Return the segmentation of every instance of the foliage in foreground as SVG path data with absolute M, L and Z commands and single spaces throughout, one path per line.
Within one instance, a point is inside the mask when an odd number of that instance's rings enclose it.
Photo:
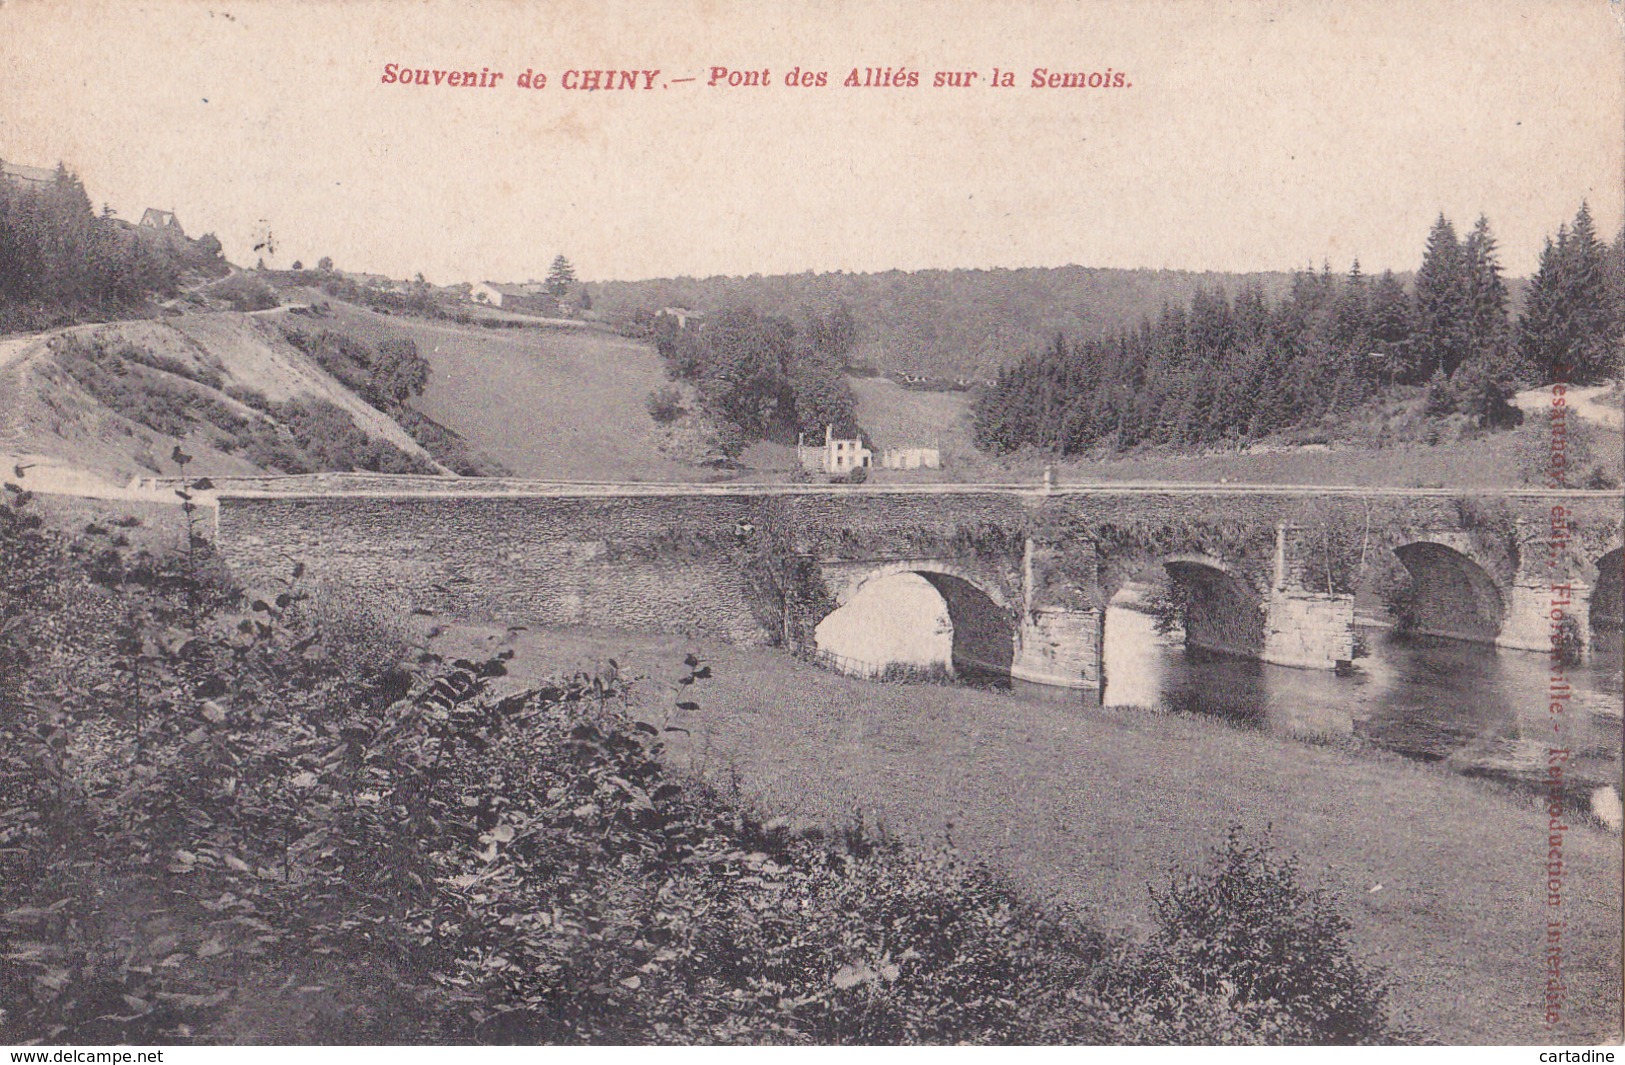
M 632 719 L 621 679 L 578 675 L 528 691 L 511 687 L 501 658 L 441 665 L 381 615 L 350 607 L 340 591 L 306 587 L 297 566 L 283 586 L 241 596 L 207 573 L 206 549 L 190 539 L 187 557 L 154 558 L 107 541 L 69 542 L 41 528 L 15 491 L 0 520 L 4 589 L 0 653 L 7 655 L 0 708 L 0 1039 L 87 1042 L 395 1041 L 708 1042 L 1374 1042 L 1406 1035 L 1386 1023 L 1383 982 L 1348 955 L 1346 921 L 1265 845 L 1236 835 L 1207 868 L 1154 895 L 1160 930 L 1148 944 L 1120 943 L 1036 905 L 994 871 L 947 848 L 908 847 L 855 826 L 828 840 L 817 830 L 797 832 L 664 765 L 660 726 Z M 690 657 L 676 706 L 687 709 L 710 669 Z

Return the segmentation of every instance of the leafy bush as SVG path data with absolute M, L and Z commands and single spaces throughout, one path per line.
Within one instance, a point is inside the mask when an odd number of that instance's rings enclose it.
M 682 403 L 682 392 L 674 386 L 664 386 L 650 392 L 647 398 L 646 405 L 651 417 L 660 425 L 668 425 L 687 412 Z
M 1237 825 L 1201 870 L 1172 874 L 1165 890 L 1151 889 L 1157 929 L 1144 950 L 1119 963 L 1105 982 L 1108 989 L 1165 1029 L 1171 1041 L 1182 1041 L 1190 1024 L 1211 1030 L 1218 1020 L 1223 1041 L 1249 1041 L 1329 1043 L 1368 1043 L 1392 1039 L 1397 1030 L 1388 1016 L 1386 977 L 1356 960 L 1348 941 L 1351 926 L 1324 889 L 1305 887 L 1296 858 L 1280 855 L 1268 838 L 1251 838 Z
M 304 464 L 315 470 L 359 470 L 388 473 L 434 473 L 434 468 L 425 461 L 367 433 L 358 426 L 346 411 L 329 401 L 320 399 L 285 400 L 271 405 L 273 416 L 288 429 L 304 458 Z
M 415 342 L 409 338 L 388 338 L 374 347 L 354 337 L 332 330 L 321 330 L 313 336 L 298 328 L 289 326 L 283 328 L 285 338 L 375 408 L 389 415 L 440 464 L 464 476 L 499 476 L 508 472 L 501 464 L 471 447 L 460 435 L 406 404 L 426 388 L 432 371 L 429 362 L 420 355 Z M 432 472 L 427 467 L 413 472 Z
M 508 475 L 511 471 L 501 463 L 471 445 L 462 436 L 412 407 L 402 406 L 393 413 L 394 420 L 439 463 L 461 476 L 480 477 L 498 477 Z
M 1520 478 L 1524 483 L 1571 488 L 1583 486 L 1590 471 L 1601 469 L 1597 456 L 1597 433 L 1587 421 L 1569 412 L 1567 407 L 1548 407 L 1546 411 L 1529 418 L 1514 434 L 1514 449 Z
M 266 310 L 279 306 L 280 302 L 274 291 L 265 281 L 245 273 L 237 273 L 216 283 L 207 290 L 210 295 L 225 302 L 238 312 Z
M 956 677 L 948 666 L 939 662 L 926 665 L 908 663 L 890 662 L 883 667 L 876 679 L 883 682 L 921 684 L 952 685 L 956 683 Z
M 1485 365 L 1470 363 L 1462 367 L 1452 376 L 1446 377 L 1442 371 L 1437 371 L 1426 387 L 1423 410 L 1430 417 L 1440 418 L 1459 413 L 1468 416 L 1475 428 L 1482 430 L 1501 430 L 1514 428 L 1523 423 L 1523 413 L 1509 402 L 1516 389 L 1498 378 Z
M 375 347 L 346 334 L 324 328 L 313 337 L 294 327 L 284 327 L 284 336 L 295 346 L 377 409 L 392 414 L 409 399 L 422 394 L 430 377 L 430 365 L 419 353 L 415 341 L 409 338 L 388 338 Z

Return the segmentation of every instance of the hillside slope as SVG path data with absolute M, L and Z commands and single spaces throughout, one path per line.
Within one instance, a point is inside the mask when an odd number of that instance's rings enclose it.
M 251 314 L 215 313 L 71 328 L 7 340 L 0 354 L 0 451 L 48 464 L 87 470 L 121 483 L 133 476 L 182 472 L 171 456 L 177 445 L 193 458 L 187 474 L 298 472 L 335 468 L 384 468 L 425 473 L 446 472 L 398 423 L 365 402 L 285 341 L 276 325 Z
M 601 330 L 549 328 L 491 329 L 384 314 L 333 301 L 321 325 L 375 344 L 392 337 L 410 338 L 432 367 L 431 379 L 418 407 L 520 476 L 548 479 L 690 481 L 707 476 L 693 466 L 665 456 L 660 450 L 661 437 L 647 410 L 648 393 L 666 383 L 660 358 L 652 347 Z

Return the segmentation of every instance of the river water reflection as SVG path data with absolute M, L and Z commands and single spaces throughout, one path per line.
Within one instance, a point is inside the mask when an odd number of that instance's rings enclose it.
M 1447 764 L 1463 773 L 1515 779 L 1533 784 L 1544 779 L 1548 748 L 1565 748 L 1572 753 L 1567 768 L 1571 790 L 1578 792 L 1620 783 L 1622 736 L 1622 648 L 1618 633 L 1606 638 L 1588 663 L 1562 672 L 1573 693 L 1559 716 L 1549 713 L 1549 664 L 1546 656 L 1450 640 L 1398 636 L 1378 626 L 1360 629 L 1369 652 L 1349 675 L 1265 665 L 1256 661 L 1186 650 L 1180 633 L 1158 634 L 1152 615 L 1116 604 L 1107 614 L 1104 704 L 1213 715 L 1243 726 L 1301 738 L 1352 736 L 1410 757 Z

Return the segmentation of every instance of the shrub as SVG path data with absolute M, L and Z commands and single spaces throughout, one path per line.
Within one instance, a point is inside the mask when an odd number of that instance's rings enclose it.
M 912 848 L 855 824 L 831 841 L 794 831 L 664 763 L 662 725 L 632 718 L 623 678 L 574 674 L 520 690 L 504 679 L 507 655 L 405 672 L 404 602 L 358 608 L 341 587 L 310 584 L 301 567 L 243 595 L 200 570 L 202 552 L 156 556 L 77 542 L 43 531 L 15 488 L 0 516 L 0 898 L 9 963 L 0 967 L 0 1038 L 10 1042 L 326 1041 L 643 1043 L 1254 1042 L 1383 1038 L 1381 985 L 1348 956 L 1345 922 L 1321 893 L 1302 889 L 1293 863 L 1234 836 L 1210 867 L 1154 894 L 1161 930 L 1146 947 L 1116 942 L 1034 904 L 997 872 L 945 846 Z M 687 710 L 710 668 L 690 655 L 673 710 Z M 290 990 L 323 987 L 319 1011 Z
M 1551 487 L 1580 487 L 1596 461 L 1596 431 L 1583 419 L 1568 412 L 1568 407 L 1548 407 L 1546 411 L 1528 418 L 1514 435 L 1514 453 L 1520 478 L 1523 482 Z
M 1454 413 L 1458 410 L 1459 400 L 1455 383 L 1440 370 L 1435 373 L 1426 386 L 1424 405 L 1424 413 L 1431 417 L 1441 417 Z
M 207 289 L 210 295 L 227 303 L 236 311 L 243 312 L 273 309 L 281 304 L 269 283 L 245 273 L 237 273 L 219 282 Z
M 1554 664 L 1565 666 L 1575 666 L 1581 663 L 1584 657 L 1584 639 L 1578 618 L 1571 614 L 1566 614 L 1552 623 L 1551 642 L 1551 659 Z
M 511 472 L 502 464 L 471 445 L 459 434 L 412 407 L 403 406 L 394 411 L 394 418 L 411 437 L 439 463 L 461 476 L 480 477 L 498 477 L 507 475 Z
M 1162 1023 L 1188 1022 L 1193 999 L 1199 1018 L 1216 1003 L 1225 1004 L 1222 1013 L 1245 1021 L 1244 1031 L 1264 1031 L 1285 1042 L 1364 1043 L 1391 1038 L 1385 975 L 1356 961 L 1348 941 L 1351 924 L 1323 889 L 1305 887 L 1296 858 L 1280 855 L 1267 837 L 1251 838 L 1236 825 L 1205 866 L 1193 872 L 1171 874 L 1167 888 L 1151 890 L 1157 929 L 1143 953 L 1121 966 L 1117 993 L 1137 996 L 1142 1008 Z
M 686 412 L 681 391 L 674 386 L 664 386 L 650 392 L 647 398 L 646 405 L 650 415 L 659 425 L 668 425 Z
M 920 684 L 952 685 L 956 683 L 956 678 L 948 666 L 939 662 L 922 665 L 910 663 L 889 662 L 881 670 L 876 679 L 884 682 Z

